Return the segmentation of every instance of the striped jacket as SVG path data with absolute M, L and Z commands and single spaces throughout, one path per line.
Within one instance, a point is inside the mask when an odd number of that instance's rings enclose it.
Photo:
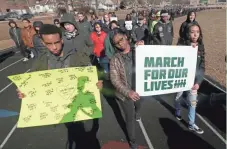
M 111 59 L 110 64 L 110 78 L 112 83 L 116 90 L 115 95 L 116 93 L 116 97 L 124 101 L 125 100 L 128 98 L 128 94 L 131 90 L 131 88 L 127 81 L 127 78 L 125 70 L 124 63 L 122 56 L 122 53 L 118 52 L 120 53 L 116 53 Z

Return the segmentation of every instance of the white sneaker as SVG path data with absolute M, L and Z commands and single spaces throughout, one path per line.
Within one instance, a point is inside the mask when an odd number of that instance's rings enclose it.
M 29 60 L 28 58 L 24 58 L 23 62 L 24 61 L 25 62 Z
M 34 55 L 31 51 L 30 57 L 33 58 L 34 58 Z
M 189 130 L 193 131 L 199 134 L 203 134 L 205 132 L 195 124 L 191 125 L 188 126 Z

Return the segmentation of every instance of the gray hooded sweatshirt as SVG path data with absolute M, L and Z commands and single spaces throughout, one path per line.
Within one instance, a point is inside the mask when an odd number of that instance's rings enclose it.
M 77 57 L 76 57 L 81 64 L 81 66 L 85 66 L 90 65 L 90 57 L 88 57 L 92 54 L 93 44 L 89 36 L 81 30 L 75 20 L 74 16 L 71 14 L 64 14 L 62 17 L 60 22 L 62 27 L 64 27 L 64 23 L 68 23 L 73 24 L 76 30 L 72 33 L 70 33 L 66 30 L 64 31 L 63 36 L 63 40 L 64 44 L 63 46 L 63 50 L 67 52 L 73 50 L 71 49 L 75 49 L 77 54 L 76 53 Z

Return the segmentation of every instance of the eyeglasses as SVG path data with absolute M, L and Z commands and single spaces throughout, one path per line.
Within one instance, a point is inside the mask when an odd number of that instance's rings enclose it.
M 116 42 L 114 42 L 114 44 L 115 46 L 120 45 L 121 42 L 124 41 L 125 38 L 123 37 L 121 38 L 120 39 L 120 40 Z

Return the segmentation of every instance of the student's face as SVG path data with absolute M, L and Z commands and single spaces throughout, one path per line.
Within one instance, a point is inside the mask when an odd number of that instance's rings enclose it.
M 105 21 L 108 22 L 110 21 L 108 20 L 110 20 L 108 15 L 105 15 L 104 18 Z
M 15 23 L 10 23 L 10 27 L 15 27 L 16 26 Z
M 98 23 L 95 27 L 96 32 L 100 32 L 101 30 L 100 24 L 99 26 Z
M 35 27 L 35 30 L 39 31 L 40 29 L 40 27 Z
M 28 21 L 24 20 L 23 22 L 23 26 L 26 28 L 30 26 L 30 23 Z
M 119 49 L 123 51 L 127 50 L 126 49 L 129 45 L 127 38 L 125 35 L 117 34 L 116 34 L 113 39 L 114 46 L 115 46 Z
M 200 31 L 198 26 L 192 26 L 190 29 L 189 36 L 190 34 L 190 40 L 193 42 L 197 42 L 200 35 Z
M 169 21 L 168 20 L 168 16 L 162 16 L 162 20 L 165 22 Z
M 69 23 L 65 23 L 64 26 L 65 29 L 69 32 L 73 32 L 75 30 L 75 26 Z
M 61 54 L 62 48 L 63 40 L 61 39 L 59 34 L 51 34 L 49 35 L 42 35 L 42 39 L 44 44 L 48 49 L 50 52 L 57 56 L 59 56 Z
M 193 11 L 190 16 L 191 17 L 189 17 L 191 22 L 194 21 L 195 17 L 195 13 Z
M 143 24 L 146 24 L 147 22 L 146 17 L 145 19 L 144 17 Z
M 81 14 L 79 14 L 78 17 L 79 21 L 83 21 L 84 20 L 84 16 Z

